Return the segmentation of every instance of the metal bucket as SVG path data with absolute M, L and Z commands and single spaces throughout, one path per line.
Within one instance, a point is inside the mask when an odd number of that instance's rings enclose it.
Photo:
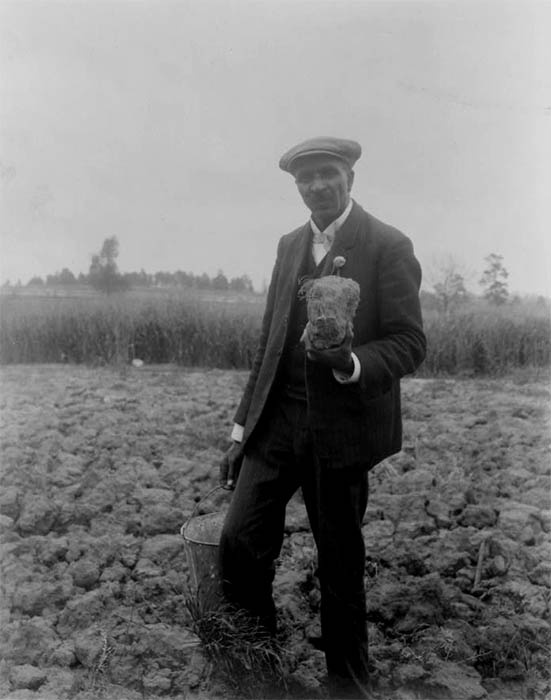
M 220 537 L 226 513 L 220 511 L 197 516 L 194 515 L 201 503 L 222 487 L 218 486 L 197 503 L 190 517 L 180 530 L 184 540 L 184 545 L 193 587 L 201 604 L 208 608 L 216 607 L 222 600 L 222 585 L 219 572 L 219 566 L 218 562 Z

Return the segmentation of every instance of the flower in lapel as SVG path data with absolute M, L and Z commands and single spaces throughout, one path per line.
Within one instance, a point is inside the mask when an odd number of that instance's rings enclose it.
M 340 277 L 340 271 L 344 266 L 346 263 L 346 259 L 342 256 L 336 256 L 333 260 L 332 266 L 332 270 L 331 275 L 335 274 Z

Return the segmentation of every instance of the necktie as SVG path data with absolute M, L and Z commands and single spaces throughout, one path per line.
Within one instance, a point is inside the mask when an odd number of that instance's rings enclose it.
M 330 249 L 335 235 L 324 232 L 314 233 L 313 240 L 313 244 L 322 244 L 326 251 Z

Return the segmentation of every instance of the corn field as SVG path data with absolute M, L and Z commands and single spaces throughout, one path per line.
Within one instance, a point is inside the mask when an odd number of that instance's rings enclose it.
M 0 302 L 0 363 L 47 363 L 124 364 L 138 358 L 147 364 L 172 363 L 188 366 L 249 369 L 257 343 L 264 302 L 263 298 L 215 300 L 186 295 L 141 295 L 127 294 L 116 297 L 70 298 L 3 298 Z M 546 310 L 530 313 L 502 307 L 498 310 L 475 311 L 466 309 L 451 315 L 425 314 L 425 326 L 428 342 L 427 357 L 417 376 L 457 375 L 462 376 L 497 376 L 513 369 L 531 367 L 541 368 L 550 366 L 551 320 Z

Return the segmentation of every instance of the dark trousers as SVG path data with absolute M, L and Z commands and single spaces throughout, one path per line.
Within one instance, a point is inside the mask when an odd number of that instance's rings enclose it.
M 297 489 L 301 487 L 318 554 L 318 570 L 321 592 L 321 627 L 329 679 L 337 696 L 365 697 L 365 685 L 367 681 L 367 635 L 364 578 L 365 552 L 361 526 L 368 499 L 368 477 L 366 468 L 333 468 L 316 457 L 307 421 L 305 402 L 284 398 L 272 402 L 247 450 L 222 533 L 220 547 L 220 563 L 225 595 L 229 602 L 247 610 L 274 633 L 276 618 L 272 592 L 275 565 L 283 540 L 286 504 Z

